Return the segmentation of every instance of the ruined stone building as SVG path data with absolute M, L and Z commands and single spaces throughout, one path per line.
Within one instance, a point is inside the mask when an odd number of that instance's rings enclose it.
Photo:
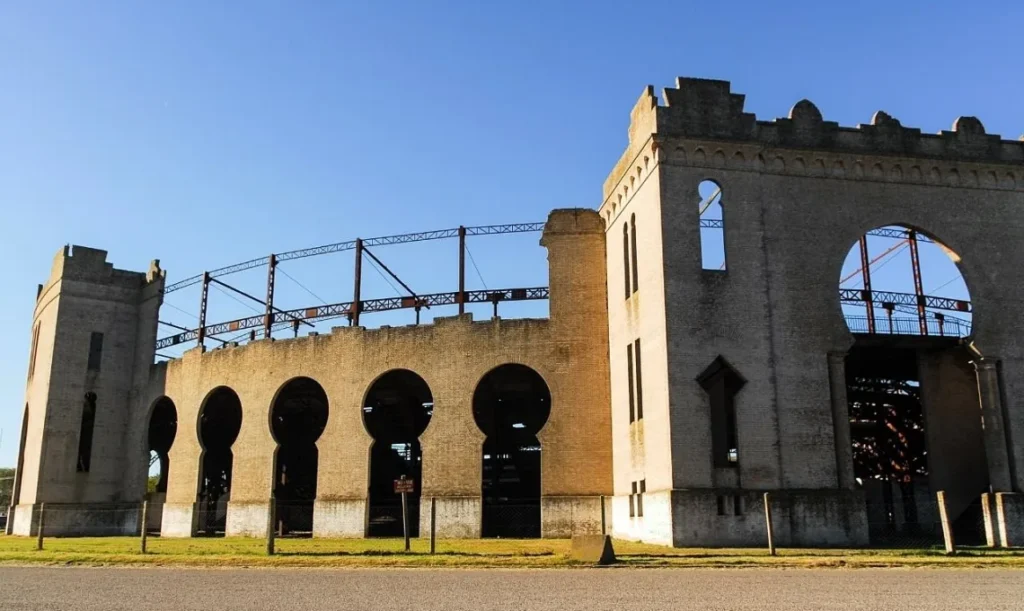
M 927 500 L 944 490 L 951 519 L 970 522 L 1004 543 L 1024 541 L 1024 144 L 987 133 L 978 118 L 959 117 L 951 130 L 927 135 L 880 111 L 867 123 L 848 128 L 826 120 L 811 101 L 798 101 L 786 118 L 758 120 L 723 80 L 681 79 L 659 97 L 648 86 L 631 111 L 627 146 L 605 182 L 599 207 L 551 211 L 540 240 L 549 262 L 549 319 L 475 320 L 468 314 L 437 318 L 430 324 L 375 329 L 359 326 L 359 312 L 371 309 L 357 294 L 346 313 L 356 324 L 289 339 L 255 337 L 243 345 L 218 345 L 210 339 L 225 328 L 246 328 L 240 321 L 183 333 L 201 344 L 177 358 L 153 365 L 165 276 L 155 262 L 145 274 L 115 269 L 102 251 L 77 246 L 60 250 L 36 300 L 10 531 L 34 533 L 36 511 L 46 502 L 48 531 L 70 534 L 137 530 L 135 514 L 100 511 L 115 506 L 133 507 L 148 496 L 154 508 L 153 524 L 164 536 L 265 535 L 272 497 L 286 529 L 329 538 L 396 534 L 394 478 L 414 479 L 413 512 L 425 533 L 432 498 L 441 537 L 524 536 L 562 537 L 607 527 L 615 536 L 673 545 L 760 545 L 764 539 L 763 493 L 770 492 L 777 541 L 783 545 L 862 545 L 872 540 L 879 501 L 894 515 L 892 487 L 859 475 L 861 451 L 877 446 L 899 404 L 913 394 L 920 424 L 905 429 L 921 438 L 928 469 L 908 469 L 899 483 L 922 482 L 913 494 Z M 938 301 L 917 287 L 911 296 L 873 291 L 868 278 L 856 291 L 837 288 L 846 255 L 882 227 L 917 249 L 918 241 L 941 245 L 961 271 L 971 299 Z M 156 492 L 145 491 L 151 451 L 160 457 L 162 478 Z M 268 323 L 325 315 L 318 307 L 278 315 L 268 307 Z M 905 382 L 885 403 L 863 389 Z M 866 306 L 864 317 L 844 315 L 844 303 Z M 723 252 L 714 258 L 707 252 L 713 231 Z M 941 312 L 970 312 L 968 326 Z M 721 215 L 701 216 L 712 202 Z

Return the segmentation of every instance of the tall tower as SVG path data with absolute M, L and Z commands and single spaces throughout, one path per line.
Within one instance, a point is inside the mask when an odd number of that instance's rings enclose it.
M 53 511 L 47 510 L 46 533 L 72 532 L 76 534 L 130 532 L 138 526 L 131 511 L 109 511 L 111 503 L 139 501 L 128 496 L 140 487 L 126 480 L 126 465 L 138 465 L 137 457 L 129 456 L 129 423 L 139 390 L 145 383 L 152 363 L 164 277 L 158 261 L 153 261 L 147 274 L 120 270 L 106 261 L 106 251 L 77 246 L 63 248 L 55 257 L 49 279 L 39 287 L 33 321 L 22 431 L 8 532 L 21 535 L 34 534 L 39 503 L 53 504 Z M 104 503 L 108 511 L 95 511 L 94 503 Z

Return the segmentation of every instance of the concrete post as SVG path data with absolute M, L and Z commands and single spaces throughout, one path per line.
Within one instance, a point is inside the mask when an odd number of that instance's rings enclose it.
M 983 523 L 986 541 L 986 546 L 990 548 L 994 548 L 998 546 L 997 536 L 997 532 L 993 507 L 993 495 L 989 493 L 983 493 L 981 496 L 981 502 L 983 513 Z
M 271 497 L 268 510 L 266 551 L 267 555 L 275 555 L 276 517 L 276 499 Z
M 37 523 L 37 551 L 42 551 L 43 549 L 44 528 L 45 518 L 45 502 L 41 502 L 39 506 L 39 511 Z
M 828 352 L 828 358 L 830 391 L 834 438 L 834 447 L 836 462 L 837 484 L 840 489 L 853 489 L 855 485 L 852 452 L 852 443 L 851 438 L 846 387 L 845 360 L 846 354 L 841 352 Z
M 765 517 L 766 521 L 766 528 L 769 553 L 772 557 L 777 555 L 776 548 L 774 542 L 774 537 L 770 499 L 770 494 L 766 491 L 763 496 Z
M 999 385 L 999 376 L 995 359 L 979 358 L 973 362 L 977 375 L 983 426 L 986 457 L 988 465 L 990 484 L 994 492 L 1012 492 L 1012 485 L 1002 403 Z
M 431 496 L 430 503 L 430 554 L 434 554 L 436 550 L 436 498 Z
M 145 554 L 147 553 L 147 539 L 148 531 L 147 527 L 148 519 L 148 500 L 144 500 L 142 504 L 141 515 L 140 547 L 140 553 Z
M 946 554 L 951 555 L 955 554 L 955 544 L 951 524 L 948 515 L 946 500 L 944 491 L 940 491 L 936 492 L 938 509 L 944 540 Z

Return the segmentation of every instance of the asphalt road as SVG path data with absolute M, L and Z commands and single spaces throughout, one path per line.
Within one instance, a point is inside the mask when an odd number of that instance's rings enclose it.
M 560 610 L 576 609 L 597 610 L 818 610 L 845 609 L 898 611 L 968 609 L 992 611 L 1024 609 L 1024 572 L 993 570 L 757 570 L 708 570 L 686 569 L 642 570 L 491 570 L 365 569 L 353 570 L 269 569 L 231 570 L 108 568 L 26 568 L 0 567 L 0 609 L 7 611 L 116 611 L 187 610 L 206 611 L 320 609 L 369 610 L 478 610 L 503 609 Z

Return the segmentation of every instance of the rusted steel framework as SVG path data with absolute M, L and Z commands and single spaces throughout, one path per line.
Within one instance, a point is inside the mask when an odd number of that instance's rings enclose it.
M 967 313 L 972 311 L 971 302 L 952 298 L 940 297 L 907 293 L 883 291 L 867 291 L 860 289 L 839 289 L 840 301 L 846 303 L 871 303 L 883 307 L 890 306 L 912 306 L 916 308 L 923 301 L 924 307 L 932 309 Z
M 543 229 L 544 222 L 454 228 L 422 232 L 353 240 L 275 254 L 277 263 L 303 258 L 352 250 L 356 248 L 356 243 L 360 242 L 366 247 L 410 243 L 459 237 L 460 231 L 464 231 L 466 236 L 475 236 L 538 232 Z M 270 255 L 216 269 L 206 273 L 214 278 L 268 265 L 270 261 Z M 203 274 L 199 274 L 166 286 L 164 292 L 169 293 L 198 284 L 203 281 Z
M 500 302 L 548 299 L 548 287 L 465 291 L 466 237 L 472 236 L 535 232 L 542 231 L 544 222 L 456 228 L 355 240 L 279 253 L 208 271 L 167 286 L 165 294 L 196 284 L 202 284 L 198 327 L 193 329 L 162 323 L 182 332 L 157 340 L 157 350 L 192 341 L 202 346 L 208 337 L 226 343 L 215 335 L 262 328 L 263 338 L 271 338 L 274 328 L 291 325 L 296 334 L 300 325 L 313 326 L 312 322 L 341 317 L 347 318 L 350 325 L 359 325 L 361 313 L 414 308 L 418 325 L 420 309 L 438 305 L 457 305 L 460 314 L 464 313 L 466 303 L 493 303 L 495 316 Z M 279 262 L 339 252 L 355 250 L 353 301 L 284 310 L 274 305 L 276 273 Z M 458 292 L 418 295 L 367 247 L 444 239 L 457 238 L 459 242 Z M 864 290 L 840 289 L 840 299 L 844 302 L 864 302 L 867 308 L 867 324 L 870 334 L 875 332 L 874 307 L 878 305 L 891 312 L 895 305 L 915 305 L 918 309 L 921 333 L 928 334 L 925 308 L 970 312 L 970 302 L 922 295 L 916 241 L 931 241 L 909 229 L 883 228 L 870 231 L 868 235 L 898 238 L 910 241 L 915 273 L 915 294 L 871 291 L 866 237 L 860 241 Z M 263 314 L 207 325 L 210 283 L 215 283 L 263 306 Z M 409 295 L 379 299 L 363 300 L 361 294 L 363 254 L 398 282 Z M 262 300 L 217 278 L 266 265 L 268 269 L 266 299 Z M 701 219 L 701 227 L 724 228 L 721 219 Z M 256 339 L 254 330 L 249 339 Z
M 266 324 L 263 313 L 252 316 L 193 329 L 158 340 L 156 346 L 158 350 L 191 341 L 196 341 L 201 337 L 212 337 L 221 334 L 260 328 Z M 365 313 L 448 305 L 456 305 L 459 293 L 454 292 L 413 296 L 365 300 L 360 303 L 359 311 Z M 354 302 L 337 303 L 273 312 L 272 324 L 301 322 L 307 323 L 335 318 L 354 316 Z M 465 303 L 492 303 L 496 307 L 498 303 L 512 301 L 546 300 L 549 296 L 548 286 L 530 288 L 464 291 Z

